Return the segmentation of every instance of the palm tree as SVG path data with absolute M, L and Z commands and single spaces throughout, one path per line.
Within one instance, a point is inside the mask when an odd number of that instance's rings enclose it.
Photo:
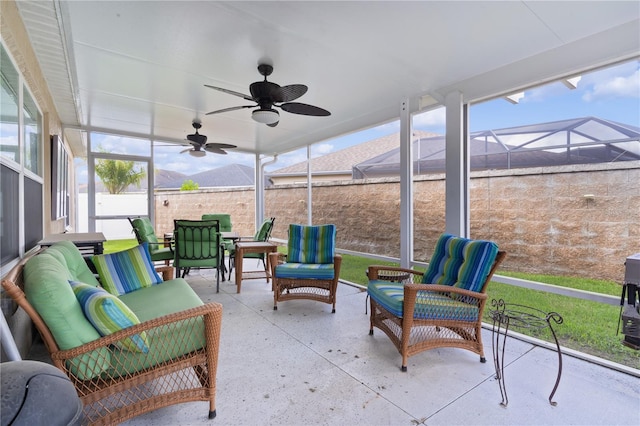
M 95 168 L 95 172 L 101 180 L 110 194 L 118 194 L 124 191 L 130 185 L 135 185 L 139 187 L 142 180 L 146 175 L 146 171 L 142 168 L 138 171 L 135 170 L 135 165 L 134 161 L 116 160 L 110 160 L 106 159 L 97 161 Z

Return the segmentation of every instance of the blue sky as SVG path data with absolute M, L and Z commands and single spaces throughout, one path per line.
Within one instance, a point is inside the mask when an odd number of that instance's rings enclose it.
M 635 60 L 601 70 L 582 75 L 576 89 L 570 90 L 561 81 L 525 91 L 518 104 L 513 104 L 501 98 L 472 105 L 470 113 L 470 128 L 472 132 L 476 131 L 502 128 L 589 116 L 594 116 L 634 126 L 640 127 L 640 61 Z M 228 156 L 210 155 L 196 159 L 187 155 L 176 156 L 176 147 L 168 147 L 155 152 L 155 167 L 159 169 L 174 170 L 188 175 L 234 163 L 244 164 L 253 167 L 254 155 L 229 152 Z M 399 122 L 397 121 L 348 135 L 317 143 L 312 148 L 312 156 L 322 155 L 399 131 Z M 413 125 L 415 129 L 444 134 L 445 124 L 444 108 L 414 116 Z M 266 169 L 271 171 L 306 160 L 306 148 L 280 155 L 277 162 Z M 86 181 L 86 167 L 79 166 L 79 181 Z M 103 145 L 108 148 L 111 144 L 106 140 Z

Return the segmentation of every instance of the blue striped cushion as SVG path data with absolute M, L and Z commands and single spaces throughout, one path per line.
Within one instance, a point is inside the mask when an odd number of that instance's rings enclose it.
M 135 247 L 124 251 L 109 254 L 93 256 L 92 260 L 99 275 L 101 284 L 109 293 L 116 295 L 124 294 L 162 282 L 162 280 L 155 270 L 149 254 L 148 243 L 145 242 Z
M 75 295 L 86 317 L 92 324 L 101 336 L 105 336 L 140 323 L 136 315 L 118 298 L 99 287 L 95 287 L 81 282 L 69 281 Z M 122 349 L 138 352 L 147 353 L 149 349 L 146 334 L 147 333 L 143 332 L 132 336 L 115 344 Z
M 414 309 L 414 318 L 423 319 L 440 319 L 444 320 L 451 319 L 467 321 L 476 321 L 478 317 L 478 310 L 477 306 L 452 299 L 445 294 L 437 293 L 420 293 L 419 291 Z M 398 317 L 403 317 L 404 288 L 402 283 L 391 282 L 382 280 L 370 280 L 368 286 L 368 293 L 371 298 L 389 312 Z
M 335 225 L 331 224 L 314 226 L 307 226 L 294 224 L 290 224 L 289 229 L 287 262 L 299 263 L 325 264 L 334 262 L 336 229 Z
M 447 234 L 442 234 L 438 241 L 427 270 L 423 276 L 422 283 L 449 285 L 477 292 L 481 290 L 482 286 L 488 275 L 498 253 L 498 247 L 494 242 L 481 240 L 472 240 Z
M 276 277 L 283 278 L 317 279 L 330 280 L 334 278 L 334 264 L 314 264 L 292 263 L 285 263 L 277 266 L 275 271 Z

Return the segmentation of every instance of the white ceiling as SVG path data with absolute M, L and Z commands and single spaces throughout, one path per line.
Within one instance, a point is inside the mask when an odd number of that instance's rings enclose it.
M 19 1 L 19 8 L 65 126 L 91 128 L 123 134 L 151 135 L 158 140 L 181 141 L 192 131 L 191 120 L 200 118 L 209 141 L 236 144 L 239 150 L 264 154 L 278 153 L 397 119 L 403 99 L 442 101 L 447 94 L 458 89 L 467 101 L 479 100 L 640 55 L 640 1 L 545 2 L 541 1 L 303 2 L 126 1 Z M 297 101 L 329 109 L 331 117 L 309 117 L 280 111 L 280 123 L 275 129 L 252 121 L 250 108 L 206 117 L 205 112 L 249 103 L 241 98 L 203 87 L 208 84 L 247 94 L 249 84 L 262 79 L 256 67 L 263 60 L 275 66 L 269 81 L 283 85 L 299 83 L 308 85 L 309 91 Z

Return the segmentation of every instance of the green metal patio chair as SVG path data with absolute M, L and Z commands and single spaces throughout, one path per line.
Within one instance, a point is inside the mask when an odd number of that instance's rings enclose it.
M 219 292 L 220 272 L 223 265 L 223 253 L 221 245 L 221 238 L 219 228 L 219 222 L 215 220 L 200 221 L 196 220 L 174 220 L 174 231 L 175 251 L 174 265 L 176 269 L 176 276 L 185 276 L 192 268 L 212 268 L 217 270 L 216 277 L 216 292 Z
M 264 242 L 269 241 L 275 220 L 275 216 L 270 218 L 265 219 L 256 233 L 253 237 L 240 237 L 237 241 L 251 241 Z M 243 257 L 244 259 L 251 258 L 255 258 L 261 260 L 266 271 L 266 258 L 264 253 L 245 253 Z M 230 275 L 235 265 L 235 245 L 232 245 L 232 247 L 229 251 L 229 273 Z
M 165 265 L 169 265 L 170 260 L 174 260 L 173 246 L 173 240 L 169 239 L 159 239 L 156 235 L 150 220 L 148 217 L 139 217 L 133 218 L 129 217 L 128 219 L 132 227 L 137 240 L 139 244 L 146 242 L 148 243 L 149 250 L 152 262 L 164 261 Z
M 232 223 L 230 214 L 222 213 L 217 214 L 202 214 L 202 220 L 218 220 L 220 228 L 220 232 L 232 232 Z M 233 248 L 234 250 L 234 241 L 226 239 L 222 239 L 221 243 L 224 249 L 223 255 L 226 253 L 230 253 Z M 225 276 L 226 268 L 224 264 L 224 258 L 222 261 L 223 266 L 222 275 L 222 281 L 225 281 Z M 231 272 L 229 270 L 229 275 Z

